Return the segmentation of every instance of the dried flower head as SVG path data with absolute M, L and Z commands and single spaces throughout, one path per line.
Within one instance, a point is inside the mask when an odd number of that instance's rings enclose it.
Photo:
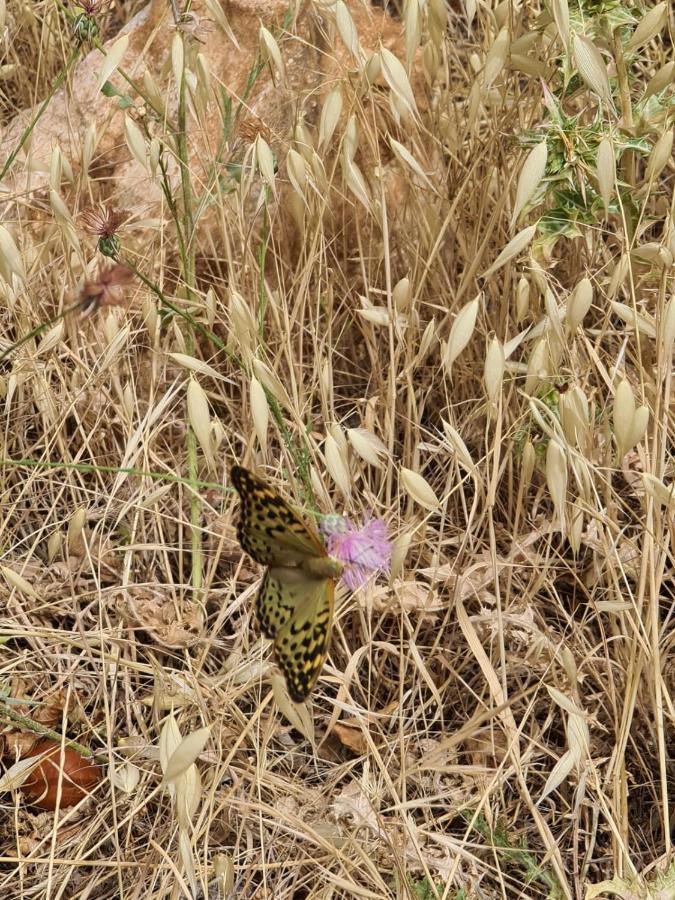
M 273 138 L 270 129 L 258 116 L 252 114 L 240 122 L 238 132 L 240 139 L 247 143 L 254 143 L 259 135 L 269 144 Z
M 84 210 L 80 216 L 80 222 L 84 230 L 98 238 L 98 248 L 105 256 L 115 256 L 119 249 L 119 231 L 128 218 L 128 213 L 102 205 Z
M 347 587 L 353 590 L 363 585 L 374 572 L 388 570 L 391 562 L 392 546 L 385 521 L 378 518 L 369 518 L 359 530 L 349 519 L 338 515 L 325 516 L 321 522 L 321 529 L 326 539 L 328 553 L 343 563 L 345 567 L 341 578 Z
M 200 43 L 204 44 L 209 34 L 215 30 L 214 23 L 210 19 L 197 16 L 193 11 L 187 11 L 182 14 L 176 28 L 189 37 Z
M 98 237 L 109 238 L 113 237 L 127 218 L 127 213 L 102 204 L 98 207 L 92 207 L 85 210 L 80 214 L 80 221 L 84 229 L 89 233 Z
M 108 5 L 108 0 L 79 0 L 74 6 L 75 10 L 83 12 L 89 16 L 95 16 L 105 10 Z
M 125 266 L 118 264 L 111 266 L 101 266 L 95 276 L 86 280 L 78 291 L 75 300 L 83 313 L 95 311 L 102 307 L 119 306 L 125 306 L 127 301 L 124 295 L 124 290 L 132 281 L 134 276 L 132 271 Z

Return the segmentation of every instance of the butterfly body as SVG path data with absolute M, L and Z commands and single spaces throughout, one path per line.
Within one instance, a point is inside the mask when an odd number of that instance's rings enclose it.
M 305 560 L 300 564 L 303 571 L 309 575 L 318 578 L 339 578 L 344 568 L 342 563 L 332 557 L 328 556 L 317 558 L 310 558 Z
M 243 549 L 257 562 L 267 567 L 257 596 L 256 609 L 264 635 L 274 641 L 275 655 L 285 677 L 290 696 L 295 702 L 302 702 L 310 693 L 321 671 L 328 649 L 333 616 L 335 579 L 342 573 L 342 564 L 328 555 L 319 534 L 304 521 L 301 515 L 262 479 L 243 467 L 234 466 L 231 471 L 231 479 L 241 499 L 241 511 L 237 529 L 238 539 Z

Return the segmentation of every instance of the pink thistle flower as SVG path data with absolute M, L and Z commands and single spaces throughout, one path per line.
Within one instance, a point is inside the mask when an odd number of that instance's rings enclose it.
M 326 539 L 326 546 L 329 554 L 345 565 L 341 580 L 352 591 L 363 585 L 374 572 L 386 570 L 391 566 L 392 544 L 388 537 L 387 526 L 383 519 L 369 518 L 359 530 L 349 519 L 338 515 L 322 517 L 321 529 Z

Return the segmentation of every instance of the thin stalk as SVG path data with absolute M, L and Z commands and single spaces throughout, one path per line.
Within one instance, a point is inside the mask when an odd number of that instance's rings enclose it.
M 241 360 L 228 350 L 224 342 L 213 332 L 201 324 L 189 313 L 183 310 L 168 299 L 156 283 L 151 280 L 127 257 L 114 257 L 116 261 L 130 268 L 139 279 L 159 300 L 161 305 L 186 321 L 192 330 L 201 334 L 220 350 L 226 354 L 229 359 L 243 368 Z
M 78 311 L 82 306 L 82 300 L 68 307 L 49 320 L 36 326 L 0 353 L 0 362 L 33 338 L 37 336 L 45 330 L 67 316 L 70 313 Z
M 269 187 L 265 185 L 264 190 L 265 197 L 263 223 L 257 255 L 258 259 L 259 272 L 258 277 L 258 298 L 259 302 L 258 315 L 258 327 L 261 340 L 263 339 L 264 325 L 264 320 L 267 303 L 267 294 L 265 284 L 265 269 L 268 243 L 269 233 L 269 216 L 267 203 L 269 198 Z
M 620 29 L 616 28 L 614 32 L 614 54 L 619 90 L 622 118 L 625 128 L 630 129 L 633 124 L 633 114 L 629 82 L 621 38 Z M 621 156 L 621 177 L 631 188 L 635 188 L 636 175 L 635 152 L 627 149 Z M 635 229 L 634 212 L 629 212 L 625 219 L 629 243 L 633 240 Z
M 33 720 L 11 710 L 5 701 L 0 700 L 0 720 L 4 718 L 9 721 L 19 725 L 23 728 L 43 737 L 49 738 L 59 743 L 63 742 L 65 746 L 75 750 L 84 757 L 89 758 L 96 757 L 92 750 L 73 740 L 67 739 L 64 740 L 62 734 L 33 721 Z
M 168 473 L 156 472 L 130 467 L 82 463 L 83 462 L 69 463 L 61 460 L 54 461 L 31 459 L 13 459 L 0 457 L 0 467 L 11 466 L 38 469 L 49 469 L 54 470 L 61 469 L 72 470 L 84 473 L 97 473 L 126 474 L 163 482 L 179 484 L 195 489 L 206 490 L 217 490 L 224 494 L 231 493 L 233 489 L 224 487 L 221 483 L 201 480 L 196 481 L 180 476 Z
M 12 166 L 22 148 L 32 133 L 38 122 L 56 93 L 64 82 L 71 67 L 80 54 L 80 47 L 78 44 L 73 50 L 65 65 L 56 78 L 49 93 L 40 106 L 36 114 L 23 133 L 17 145 L 7 158 L 0 172 L 0 182 Z
M 233 127 L 238 121 L 242 113 L 248 111 L 249 107 L 247 102 L 250 94 L 259 76 L 267 64 L 259 52 L 248 74 L 246 84 L 240 97 L 236 110 L 231 117 L 228 113 L 226 125 L 223 129 L 218 146 L 214 155 L 214 160 L 205 181 L 205 187 L 197 208 L 197 217 L 200 216 L 220 175 L 221 170 L 224 164 L 222 158 L 227 146 Z M 292 10 L 288 10 L 279 29 L 272 28 L 271 32 L 275 37 L 282 34 L 291 22 L 293 18 Z
M 179 88 L 178 127 L 176 136 L 178 159 L 180 169 L 183 206 L 182 213 L 182 229 L 185 240 L 181 255 L 182 273 L 188 301 L 193 298 L 195 285 L 195 255 L 194 224 L 192 212 L 193 197 L 189 167 L 189 154 L 187 138 L 187 109 L 185 79 L 183 71 Z M 192 495 L 190 505 L 191 581 L 194 601 L 199 603 L 203 580 L 203 564 L 201 498 L 196 490 Z M 198 480 L 198 450 L 196 436 L 192 428 L 187 427 L 186 444 L 188 475 L 194 485 Z M 194 330 L 188 322 L 186 341 L 186 348 L 190 356 L 194 354 L 195 345 Z

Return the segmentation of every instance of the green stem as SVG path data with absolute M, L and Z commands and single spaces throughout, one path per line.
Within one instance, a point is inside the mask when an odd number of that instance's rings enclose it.
M 195 285 L 195 255 L 194 224 L 192 210 L 193 197 L 189 167 L 189 151 L 187 137 L 187 112 L 185 79 L 183 71 L 179 90 L 178 127 L 176 134 L 177 151 L 181 177 L 182 199 L 182 230 L 185 240 L 181 255 L 182 271 L 188 302 L 193 298 Z M 199 603 L 203 581 L 202 515 L 200 496 L 196 490 L 192 493 L 190 505 L 191 559 L 191 581 L 194 601 Z M 195 485 L 198 480 L 198 448 L 196 436 L 192 428 L 188 427 L 186 439 L 187 467 L 190 481 Z M 187 352 L 193 356 L 195 348 L 194 330 L 188 322 L 186 345 Z
M 62 741 L 65 746 L 75 750 L 84 757 L 89 758 L 94 758 L 94 754 L 92 750 L 77 742 L 69 739 L 64 740 L 61 734 L 43 726 L 24 716 L 11 710 L 5 702 L 0 699 L 0 717 L 20 725 L 24 728 L 42 737 L 49 738 L 60 744 Z
M 224 342 L 213 332 L 201 324 L 189 313 L 181 309 L 168 299 L 156 283 L 152 282 L 128 257 L 118 256 L 115 260 L 131 269 L 139 279 L 159 300 L 162 306 L 168 309 L 186 321 L 193 330 L 199 332 L 220 350 L 225 353 L 230 360 L 243 367 L 240 360 L 228 350 Z
M 142 100 L 145 105 L 151 109 L 162 123 L 169 129 L 174 130 L 173 125 L 167 118 L 167 113 L 164 108 L 156 106 L 149 94 L 130 76 L 126 72 L 123 68 L 119 67 L 115 70 L 119 75 L 132 89 Z M 91 43 L 104 55 L 108 54 L 105 47 L 97 37 Z
M 224 164 L 220 161 L 225 150 L 232 130 L 233 124 L 237 122 L 242 113 L 249 109 L 248 98 L 260 74 L 267 64 L 259 51 L 256 59 L 248 74 L 246 84 L 240 98 L 236 111 L 232 117 L 228 116 L 217 149 L 206 180 L 206 186 L 198 207 L 199 214 L 207 202 L 212 190 L 218 179 L 220 170 Z M 279 29 L 271 28 L 271 33 L 276 37 L 284 32 L 293 19 L 292 11 L 288 10 Z
M 48 95 L 42 103 L 33 119 L 24 131 L 17 145 L 7 158 L 0 172 L 0 182 L 9 170 L 43 114 L 56 93 L 62 85 L 71 67 L 81 52 L 79 44 L 72 52 L 65 65 L 56 78 Z
M 162 174 L 161 184 L 163 193 L 172 218 L 176 226 L 176 234 L 178 242 L 178 251 L 182 261 L 185 257 L 186 251 L 185 238 L 183 234 L 177 207 L 171 191 L 167 168 L 161 153 L 158 163 Z
M 31 330 L 0 353 L 0 362 L 16 350 L 33 338 L 37 336 L 46 329 L 65 317 L 69 314 L 78 310 L 82 305 L 82 301 L 78 301 L 49 320 L 38 325 Z
M 12 466 L 39 469 L 41 468 L 53 470 L 60 469 L 74 470 L 84 473 L 98 473 L 127 474 L 135 476 L 148 478 L 152 480 L 184 485 L 192 488 L 206 490 L 217 490 L 224 494 L 231 492 L 232 488 L 224 488 L 222 484 L 217 482 L 194 480 L 176 475 L 165 473 L 153 472 L 132 467 L 110 466 L 77 462 L 69 463 L 61 460 L 54 462 L 44 460 L 26 459 L 13 459 L 0 457 L 0 467 L 7 466 Z
M 621 111 L 624 127 L 630 129 L 633 125 L 633 114 L 628 73 L 626 65 L 621 37 L 621 29 L 617 27 L 614 31 L 614 56 L 618 82 Z M 635 188 L 636 175 L 635 154 L 633 150 L 628 149 L 622 154 L 621 163 L 621 177 L 631 188 Z M 632 205 L 625 207 L 627 236 L 630 243 L 633 239 L 635 228 L 635 215 L 631 213 Z
M 268 211 L 269 187 L 265 185 L 264 190 L 265 199 L 264 208 L 263 223 L 258 250 L 258 263 L 259 267 L 258 288 L 258 299 L 259 303 L 258 314 L 258 327 L 260 336 L 262 341 L 264 329 L 264 323 L 267 301 L 267 296 L 265 284 L 265 270 L 269 233 L 269 215 Z

